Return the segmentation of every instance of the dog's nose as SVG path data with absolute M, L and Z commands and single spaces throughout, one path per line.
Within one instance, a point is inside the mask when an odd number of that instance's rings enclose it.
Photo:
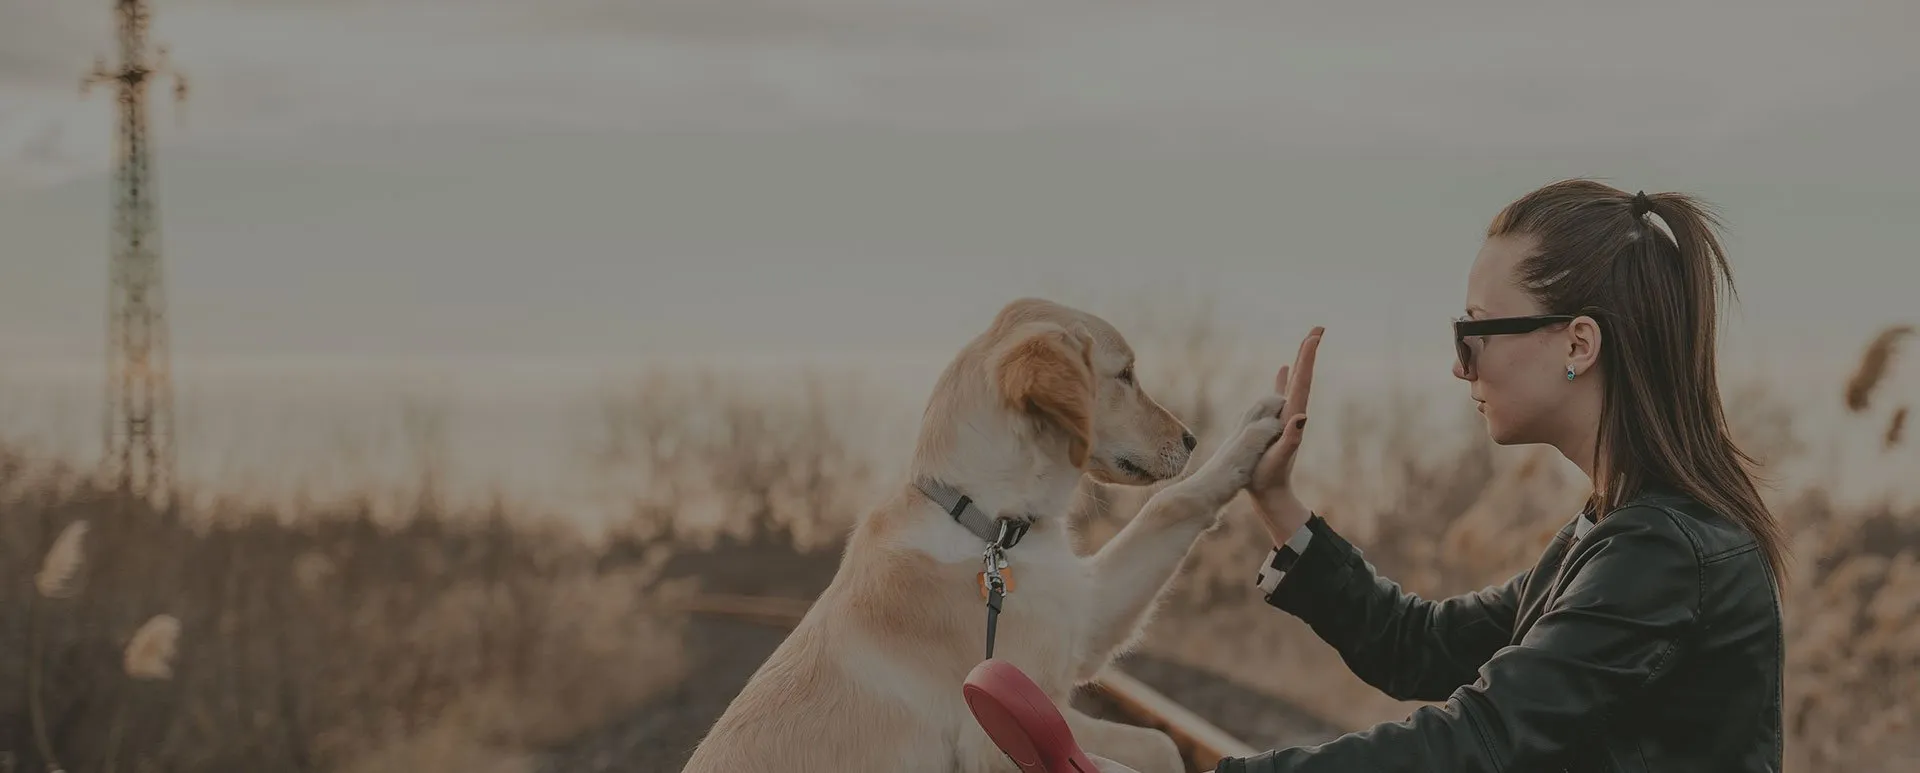
M 1182 438 L 1183 445 L 1187 451 L 1192 451 L 1197 445 L 1197 438 L 1189 431 L 1183 431 Z

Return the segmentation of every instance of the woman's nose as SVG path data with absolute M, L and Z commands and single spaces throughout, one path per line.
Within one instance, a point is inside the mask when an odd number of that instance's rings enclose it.
M 1468 373 L 1463 365 L 1457 359 L 1452 368 L 1452 374 L 1458 379 L 1465 381 L 1473 381 L 1472 375 Z

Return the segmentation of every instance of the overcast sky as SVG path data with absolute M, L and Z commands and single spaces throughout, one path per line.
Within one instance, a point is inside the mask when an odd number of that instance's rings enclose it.
M 1465 272 L 1487 220 L 1509 199 L 1560 176 L 1599 176 L 1628 189 L 1695 191 L 1725 210 L 1745 301 L 1740 329 L 1789 349 L 1850 356 L 1875 326 L 1916 313 L 1915 223 L 1920 223 L 1920 7 L 1908 0 L 1520 3 L 988 0 L 331 1 L 211 2 L 157 2 L 154 33 L 193 86 L 184 111 L 155 98 L 163 239 L 176 354 L 185 365 L 484 358 L 615 360 L 668 352 L 947 353 L 1009 298 L 1032 292 L 1088 302 L 1121 317 L 1117 295 L 1169 292 L 1211 296 L 1237 331 L 1288 345 L 1311 323 L 1330 325 L 1347 355 L 1373 357 L 1402 345 L 1430 372 L 1446 367 L 1445 319 L 1460 307 Z M 78 78 L 112 45 L 107 2 L 0 1 L 0 352 L 15 369 L 98 363 L 104 302 L 111 99 L 77 95 Z

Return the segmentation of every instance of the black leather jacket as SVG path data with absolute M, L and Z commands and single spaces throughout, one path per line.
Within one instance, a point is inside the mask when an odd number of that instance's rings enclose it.
M 1419 707 L 1407 719 L 1344 735 L 1319 746 L 1283 749 L 1218 762 L 1217 773 L 1349 772 L 1494 773 L 1687 771 L 1693 773 L 1782 770 L 1782 627 L 1775 581 L 1751 533 L 1684 496 L 1662 490 L 1639 496 L 1595 522 L 1584 512 L 1559 532 L 1534 566 L 1501 585 L 1439 601 L 1419 599 L 1376 573 L 1360 552 L 1313 516 L 1307 545 L 1267 598 L 1269 604 L 1302 618 L 1364 681 L 1399 699 L 1445 703 Z

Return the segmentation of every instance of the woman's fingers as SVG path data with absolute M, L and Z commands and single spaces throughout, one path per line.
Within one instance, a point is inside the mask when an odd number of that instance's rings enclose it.
M 1286 387 L 1288 399 L 1287 404 L 1293 411 L 1303 414 L 1307 412 L 1314 368 L 1320 342 L 1324 333 L 1324 327 L 1316 326 L 1302 342 L 1295 362 L 1290 372 L 1291 377 Z M 1292 432 L 1293 428 L 1290 423 L 1287 430 Z
M 1319 343 L 1324 333 L 1324 327 L 1316 326 L 1302 342 L 1295 363 L 1281 366 L 1276 376 L 1276 390 L 1287 396 L 1285 407 L 1289 419 L 1276 442 L 1265 451 L 1258 462 L 1250 485 L 1257 490 L 1271 487 L 1282 488 L 1289 486 L 1293 461 L 1300 445 L 1305 423 L 1307 402 L 1310 395 L 1311 381 Z
M 1246 487 L 1253 496 L 1263 524 L 1278 545 L 1310 518 L 1310 512 L 1301 504 L 1292 488 L 1291 476 L 1304 435 L 1311 384 L 1318 347 L 1325 329 L 1316 325 L 1302 342 L 1295 363 L 1280 368 L 1275 385 L 1287 398 L 1281 411 L 1287 416 L 1280 436 L 1261 456 Z

